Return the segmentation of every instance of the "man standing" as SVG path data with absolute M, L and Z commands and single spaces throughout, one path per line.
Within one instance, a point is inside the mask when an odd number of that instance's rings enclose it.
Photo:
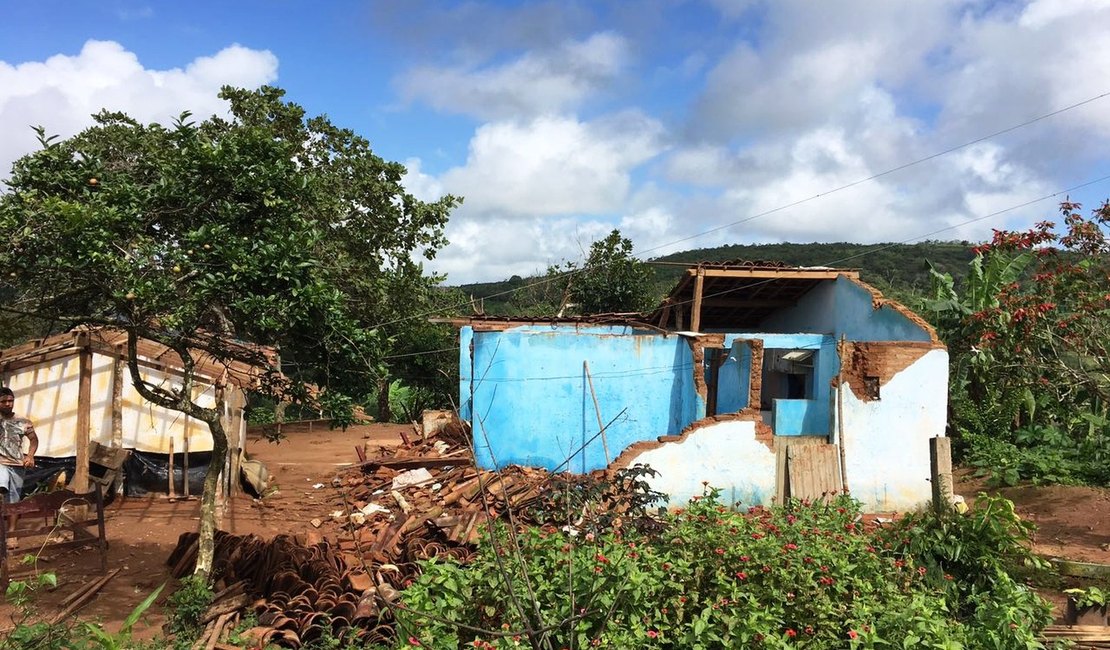
M 33 425 L 29 419 L 16 416 L 14 412 L 14 393 L 9 387 L 0 387 L 0 491 L 5 491 L 8 503 L 14 503 L 20 501 L 23 482 L 23 469 L 34 467 L 34 455 L 38 447 L 38 440 Z M 28 443 L 28 449 L 24 453 L 23 444 L 25 438 Z

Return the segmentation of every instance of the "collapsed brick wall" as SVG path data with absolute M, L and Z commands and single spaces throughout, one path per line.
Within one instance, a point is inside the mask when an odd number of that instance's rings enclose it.
M 943 345 L 938 343 L 918 342 L 843 342 L 838 347 L 841 360 L 841 380 L 846 382 L 854 395 L 862 401 L 874 401 L 880 398 L 881 387 L 933 349 L 943 349 Z

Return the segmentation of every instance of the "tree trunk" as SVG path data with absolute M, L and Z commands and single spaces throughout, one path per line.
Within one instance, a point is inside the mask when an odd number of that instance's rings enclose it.
M 224 399 L 219 395 L 214 411 L 215 417 L 211 420 L 206 420 L 213 438 L 213 449 L 205 477 L 204 488 L 201 497 L 199 539 L 198 553 L 194 575 L 207 583 L 212 569 L 214 557 L 214 540 L 216 528 L 216 498 L 219 487 L 219 478 L 227 453 L 228 445 L 227 436 L 219 415 L 224 410 Z
M 392 417 L 389 400 L 390 388 L 390 383 L 386 377 L 378 380 L 378 422 L 390 422 Z

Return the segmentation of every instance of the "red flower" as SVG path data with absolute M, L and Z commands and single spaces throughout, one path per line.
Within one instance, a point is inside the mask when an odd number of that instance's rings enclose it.
M 648 637 L 654 639 L 658 637 L 659 633 L 655 630 L 648 630 L 646 633 Z
M 418 647 L 423 645 L 418 638 L 414 636 L 408 636 L 408 643 L 412 646 Z
M 745 580 L 747 579 L 747 575 L 745 572 L 739 571 L 735 573 L 735 575 L 739 580 Z
M 858 637 L 858 633 L 854 630 L 849 630 L 848 635 L 849 639 L 855 639 Z
M 788 628 L 785 632 L 786 636 L 792 638 L 797 636 L 797 632 L 793 629 L 792 628 Z
M 718 555 L 724 555 L 725 553 L 725 549 L 721 548 L 716 548 L 714 552 Z
M 599 553 L 596 556 L 596 560 L 601 563 L 605 564 L 609 563 L 609 560 L 603 554 Z
M 787 543 L 789 544 L 784 545 L 784 549 L 787 550 L 797 550 L 798 548 L 797 544 L 791 543 Z

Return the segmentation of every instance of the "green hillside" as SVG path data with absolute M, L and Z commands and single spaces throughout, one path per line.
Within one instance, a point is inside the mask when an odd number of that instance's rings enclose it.
M 793 266 L 827 266 L 860 270 L 862 279 L 893 297 L 904 298 L 923 292 L 929 287 L 928 264 L 959 279 L 966 273 L 967 265 L 973 256 L 969 242 L 941 242 L 929 241 L 912 244 L 869 244 L 835 243 L 735 245 L 684 251 L 648 260 L 655 270 L 656 291 L 660 298 L 673 287 L 686 266 L 699 262 L 750 261 L 782 262 Z M 461 285 L 457 288 L 467 295 L 483 301 L 485 313 L 491 315 L 518 315 L 521 310 L 521 297 L 526 291 L 516 291 L 540 279 L 514 276 L 504 281 Z

